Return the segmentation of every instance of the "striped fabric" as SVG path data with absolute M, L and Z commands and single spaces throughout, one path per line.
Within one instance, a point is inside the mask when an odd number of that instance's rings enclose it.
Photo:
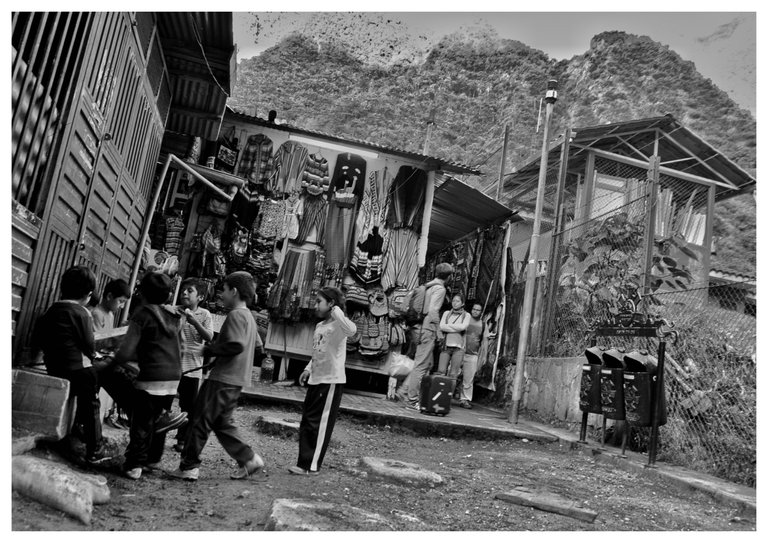
M 419 234 L 408 228 L 398 228 L 390 232 L 388 245 L 384 253 L 384 269 L 381 282 L 385 291 L 398 286 L 410 289 L 415 288 L 418 284 L 418 248 Z
M 287 193 L 300 190 L 300 182 L 306 167 L 308 155 L 308 151 L 300 144 L 289 140 L 282 144 L 275 155 L 274 162 L 274 171 L 268 187 L 270 191 Z
M 304 198 L 303 213 L 299 222 L 299 231 L 295 241 L 299 244 L 303 244 L 307 239 L 313 228 L 316 228 L 316 243 L 323 245 L 325 237 L 325 230 L 328 202 L 322 197 L 307 196 Z
M 328 192 L 330 184 L 328 160 L 317 154 L 312 154 L 308 156 L 305 170 L 302 176 L 302 185 L 305 189 L 311 185 L 321 188 L 324 192 Z

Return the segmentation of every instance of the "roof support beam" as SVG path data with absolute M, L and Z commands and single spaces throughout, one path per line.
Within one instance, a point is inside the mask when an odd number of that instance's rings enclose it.
M 731 184 L 703 177 L 665 167 L 660 167 L 660 173 L 664 175 L 681 179 L 708 186 L 713 184 L 731 190 L 739 190 Z M 597 156 L 611 159 L 631 165 L 647 169 L 649 163 L 598 149 L 586 149 L 593 152 Z
M 643 159 L 646 160 L 650 160 L 650 158 L 644 154 L 633 145 L 626 139 L 623 137 L 619 136 L 618 139 L 637 154 Z
M 703 160 L 698 157 L 685 146 L 672 137 L 670 133 L 667 133 L 663 136 L 674 144 L 680 149 L 687 153 L 691 156 L 700 164 L 706 168 L 717 176 L 731 187 L 731 188 L 735 189 L 739 188 L 734 185 L 724 176 L 713 168 Z M 717 151 L 715 153 L 711 158 L 717 155 Z

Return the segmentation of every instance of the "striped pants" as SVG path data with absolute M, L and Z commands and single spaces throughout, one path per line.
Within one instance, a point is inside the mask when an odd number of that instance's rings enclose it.
M 318 471 L 322 464 L 328 446 L 338 413 L 344 386 L 343 384 L 318 384 L 316 385 L 309 385 L 303 406 L 303 413 L 300 425 L 299 440 L 299 453 L 297 466 L 305 470 Z

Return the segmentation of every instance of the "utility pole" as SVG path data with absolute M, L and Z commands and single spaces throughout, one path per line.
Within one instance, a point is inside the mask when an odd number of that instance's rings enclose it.
M 546 105 L 542 144 L 542 155 L 540 165 L 533 231 L 531 237 L 522 315 L 520 321 L 520 331 L 513 384 L 512 401 L 508 421 L 514 424 L 518 424 L 518 413 L 522 392 L 522 385 L 525 369 L 525 362 L 532 309 L 534 288 L 537 270 L 538 250 L 547 173 L 548 163 L 548 145 L 550 122 L 554 105 L 557 100 L 558 82 L 552 79 L 548 81 L 546 95 L 544 99 Z
M 503 185 L 506 157 L 508 146 L 509 128 L 507 123 L 505 123 L 504 130 L 504 135 L 501 159 L 497 189 L 496 196 L 496 202 L 500 201 Z

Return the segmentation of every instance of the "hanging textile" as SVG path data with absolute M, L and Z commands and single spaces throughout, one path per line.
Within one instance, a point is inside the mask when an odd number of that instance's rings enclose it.
M 298 321 L 310 317 L 314 304 L 313 287 L 315 283 L 316 267 L 316 250 L 304 250 L 288 247 L 286 255 L 275 282 L 270 291 L 267 306 L 270 310 L 270 316 L 276 319 L 285 319 L 293 321 Z
M 259 194 L 255 190 L 251 192 L 247 185 L 237 192 L 232 202 L 230 212 L 230 216 L 234 217 L 240 224 L 247 225 L 251 225 L 259 212 L 260 202 Z
M 312 196 L 318 196 L 324 193 L 327 193 L 330 187 L 329 171 L 328 160 L 320 155 L 319 152 L 308 156 L 305 169 L 302 178 L 301 186 Z
M 480 254 L 476 292 L 476 299 L 483 303 L 488 299 L 488 307 L 494 307 L 501 302 L 499 274 L 501 267 L 501 260 L 504 254 L 503 243 L 506 229 L 502 226 L 493 226 L 486 229 L 483 236 L 482 250 Z
M 408 166 L 401 166 L 389 189 L 388 209 L 386 221 L 386 225 L 388 229 L 401 228 L 409 228 L 420 233 L 426 196 L 426 190 L 428 178 L 424 170 Z
M 379 233 L 379 227 L 375 226 L 364 242 L 357 244 L 354 251 L 350 262 L 349 269 L 350 274 L 361 283 L 366 286 L 380 282 L 382 274 L 384 240 Z
M 360 156 L 350 153 L 342 153 L 337 156 L 331 187 L 331 192 L 350 192 L 355 195 L 358 201 L 362 198 L 365 187 L 366 161 Z
M 300 144 L 294 141 L 289 140 L 282 144 L 278 149 L 274 158 L 274 170 L 268 187 L 270 191 L 281 193 L 289 193 L 295 191 L 300 190 L 300 183 L 306 166 L 308 155 L 308 151 Z
M 274 166 L 272 154 L 273 148 L 273 141 L 264 134 L 256 134 L 248 137 L 247 142 L 240 159 L 237 170 L 237 175 L 246 179 L 250 185 L 262 185 L 268 181 L 272 175 Z
M 360 243 L 364 242 L 375 226 L 379 227 L 379 232 L 386 241 L 386 236 L 382 227 L 385 221 L 386 215 L 386 205 L 388 198 L 387 190 L 388 178 L 386 166 L 382 171 L 374 171 L 370 173 L 368 181 L 365 186 L 365 192 L 361 203 L 356 225 L 357 241 Z
M 326 226 L 326 235 L 325 244 L 327 265 L 336 265 L 346 268 L 349 263 L 352 244 L 352 239 L 357 209 L 354 201 L 350 207 L 347 200 L 337 199 L 339 192 L 333 194 L 332 200 L 329 204 L 329 211 Z
M 181 217 L 177 215 L 174 215 L 166 218 L 165 251 L 170 255 L 174 255 L 179 256 L 182 242 L 182 234 L 185 228 L 185 224 Z
M 383 271 L 381 281 L 383 289 L 387 291 L 398 286 L 410 289 L 415 288 L 418 284 L 418 248 L 419 234 L 408 228 L 398 228 L 390 232 L 388 244 L 384 252 L 383 265 Z
M 299 216 L 301 216 L 303 212 L 303 199 L 299 199 L 297 193 L 293 193 L 285 202 L 284 231 L 289 240 L 294 240 L 298 236 L 299 230 Z
M 285 235 L 285 202 L 281 200 L 273 200 L 269 199 L 264 201 L 260 207 L 258 215 L 254 222 L 253 227 L 261 237 L 268 238 L 283 238 Z
M 315 228 L 316 234 L 315 242 L 323 246 L 324 242 L 325 227 L 327 215 L 328 203 L 326 199 L 320 196 L 307 196 L 303 198 L 303 212 L 299 221 L 299 229 L 295 241 L 299 244 L 303 244 L 311 233 L 313 228 Z

